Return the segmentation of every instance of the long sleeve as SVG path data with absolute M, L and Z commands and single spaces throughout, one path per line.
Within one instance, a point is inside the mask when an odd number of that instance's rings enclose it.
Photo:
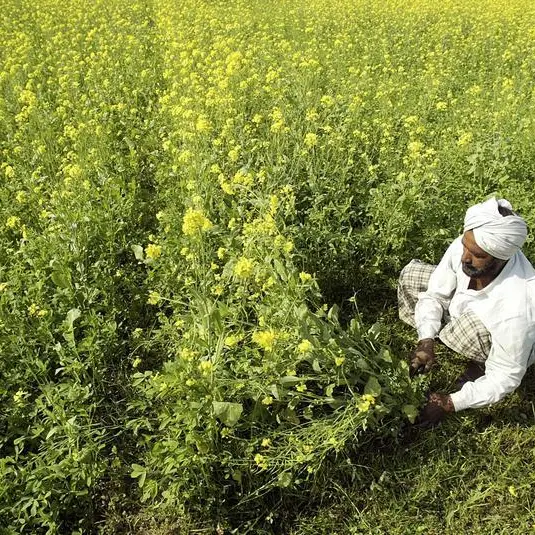
M 503 349 L 497 344 L 493 344 L 492 348 L 486 363 L 486 372 L 484 376 L 473 382 L 468 382 L 463 386 L 461 390 L 450 395 L 456 411 L 460 411 L 469 408 L 479 408 L 500 401 L 504 396 L 513 391 L 518 387 L 525 373 L 529 354 L 523 354 L 521 359 L 517 359 L 512 360 Z
M 457 238 L 449 247 L 430 278 L 427 291 L 420 293 L 418 301 L 415 308 L 415 321 L 418 333 L 419 339 L 430 338 L 434 338 L 440 330 L 444 313 L 448 310 L 449 304 L 457 286 L 457 278 L 454 266 L 458 262 L 459 254 L 462 250 L 461 238 Z

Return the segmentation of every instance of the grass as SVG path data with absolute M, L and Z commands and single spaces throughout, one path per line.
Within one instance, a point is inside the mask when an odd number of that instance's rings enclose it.
M 308 515 L 301 517 L 291 533 L 393 533 L 397 534 L 422 533 L 526 533 L 533 525 L 533 473 L 528 470 L 533 461 L 535 438 L 532 431 L 528 426 L 497 418 L 488 423 L 487 418 L 470 415 L 456 418 L 436 429 L 409 433 L 395 445 L 389 444 L 377 449 L 373 454 L 364 454 L 359 461 L 370 466 L 370 484 L 366 487 L 360 485 L 343 488 L 339 486 L 339 497 L 312 517 Z

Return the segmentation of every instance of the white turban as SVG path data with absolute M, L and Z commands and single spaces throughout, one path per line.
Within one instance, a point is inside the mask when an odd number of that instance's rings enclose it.
M 498 210 L 499 205 L 512 211 L 512 205 L 505 199 L 496 200 L 494 197 L 484 202 L 473 206 L 467 210 L 464 221 L 464 231 L 473 230 L 475 240 L 478 246 L 493 257 L 504 260 L 511 258 L 522 246 L 527 236 L 527 226 L 525 221 L 516 214 L 503 217 Z

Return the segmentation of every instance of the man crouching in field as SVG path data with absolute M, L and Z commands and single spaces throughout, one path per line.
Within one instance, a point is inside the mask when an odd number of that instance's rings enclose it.
M 449 348 L 469 358 L 471 362 L 457 384 L 459 390 L 451 394 L 432 393 L 420 416 L 420 422 L 436 424 L 448 413 L 469 408 L 478 408 L 498 401 L 518 387 L 528 367 L 535 358 L 535 269 L 520 250 L 527 236 L 526 222 L 513 212 L 509 201 L 492 199 L 468 208 L 465 216 L 463 235 L 453 240 L 437 267 L 413 259 L 401 272 L 398 289 L 399 315 L 402 320 L 417 329 L 419 341 L 411 357 L 411 374 L 428 372 L 435 362 L 434 344 L 437 337 Z

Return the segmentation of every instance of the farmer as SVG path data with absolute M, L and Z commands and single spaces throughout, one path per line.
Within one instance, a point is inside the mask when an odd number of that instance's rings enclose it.
M 413 259 L 401 272 L 398 288 L 399 315 L 402 320 L 417 329 L 419 341 L 410 358 L 411 375 L 429 371 L 435 363 L 434 349 L 437 338 L 452 350 L 469 358 L 470 362 L 465 372 L 457 381 L 457 391 L 451 394 L 431 393 L 419 417 L 422 423 L 436 424 L 451 412 L 481 407 L 497 402 L 518 387 L 528 367 L 535 357 L 535 270 L 520 249 L 528 235 L 525 221 L 512 211 L 509 201 L 492 198 L 468 209 L 465 216 L 463 235 L 453 240 L 437 267 Z

